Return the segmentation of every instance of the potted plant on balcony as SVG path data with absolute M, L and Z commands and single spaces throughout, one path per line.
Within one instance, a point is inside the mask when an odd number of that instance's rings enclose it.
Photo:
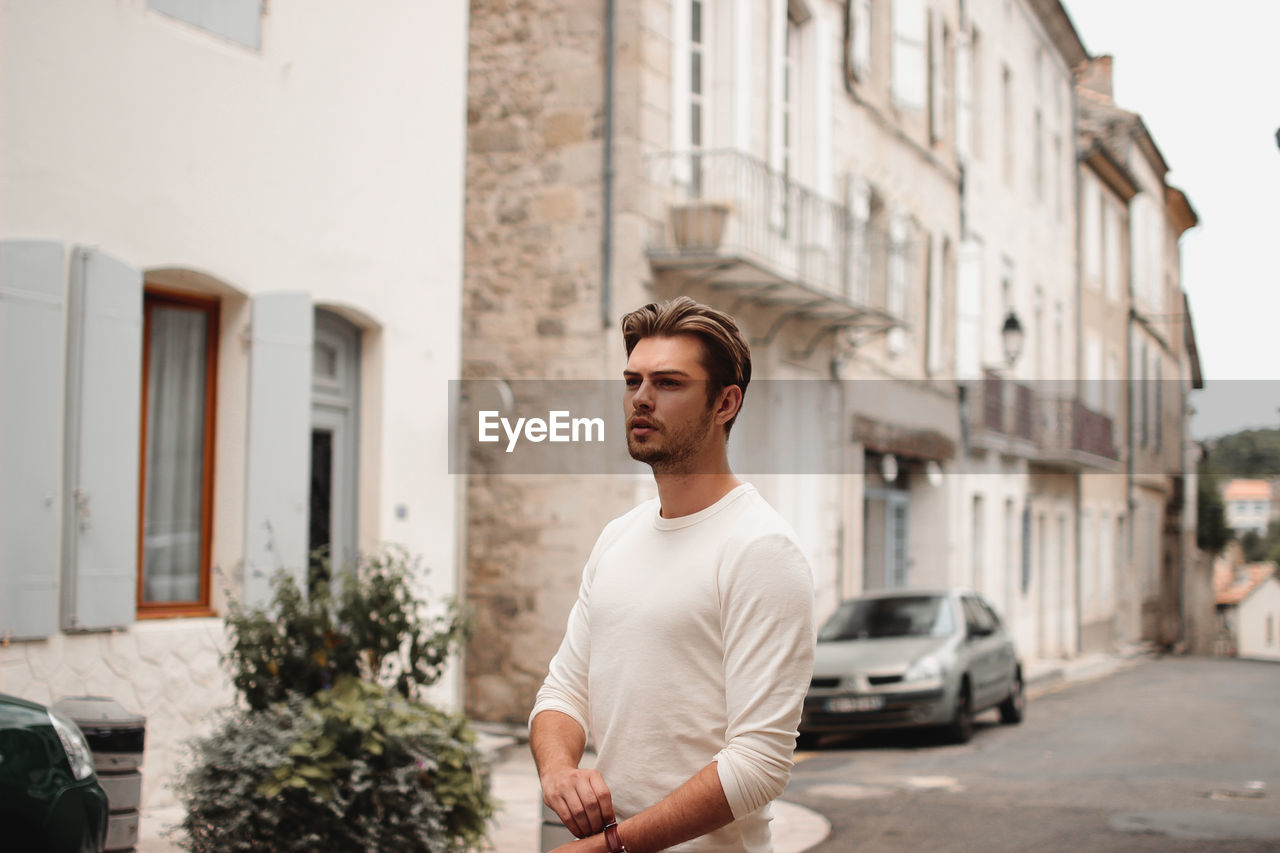
M 720 246 L 731 207 L 727 201 L 699 199 L 685 203 L 670 205 L 669 214 L 675 245 L 682 251 L 709 252 L 717 250 Z

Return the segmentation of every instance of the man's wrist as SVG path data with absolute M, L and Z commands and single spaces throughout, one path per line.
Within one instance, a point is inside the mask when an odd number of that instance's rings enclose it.
M 621 838 L 616 819 L 606 824 L 603 832 L 608 853 L 628 853 L 627 849 Z

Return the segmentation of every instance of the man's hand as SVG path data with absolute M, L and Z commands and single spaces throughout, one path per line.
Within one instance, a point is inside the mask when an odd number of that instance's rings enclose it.
M 606 824 L 614 820 L 614 812 L 610 791 L 601 774 L 593 769 L 570 768 L 547 773 L 540 779 L 546 803 L 576 837 L 581 838 L 602 832 Z

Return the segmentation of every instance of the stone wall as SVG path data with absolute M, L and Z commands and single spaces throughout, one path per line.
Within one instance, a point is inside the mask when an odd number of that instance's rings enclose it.
M 66 696 L 87 695 L 111 697 L 128 711 L 146 716 L 146 742 L 143 767 L 143 803 L 146 809 L 175 803 L 170 780 L 187 758 L 183 743 L 213 726 L 215 709 L 231 704 L 234 695 L 228 678 L 218 663 L 225 639 L 221 619 L 185 619 L 141 622 L 125 631 L 80 635 L 57 634 L 44 641 L 18 642 L 0 646 L 0 691 L 49 705 Z
M 463 376 L 472 379 L 600 379 L 620 371 L 620 335 L 604 326 L 601 291 L 604 145 L 604 0 L 476 0 L 471 8 L 463 348 Z M 466 596 L 473 613 L 474 633 L 466 654 L 466 711 L 477 719 L 524 722 L 559 641 L 591 546 L 604 524 L 634 503 L 636 482 L 632 477 L 494 476 L 473 469 L 466 485 Z M 619 96 L 619 106 L 637 101 Z

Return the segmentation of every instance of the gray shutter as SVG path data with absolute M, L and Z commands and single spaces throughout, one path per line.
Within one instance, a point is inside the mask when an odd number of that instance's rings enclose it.
M 261 20 L 263 12 L 263 0 L 148 0 L 148 5 L 153 9 L 256 50 L 261 45 Z
M 62 243 L 41 241 L 0 241 L 0 639 L 44 637 L 57 630 L 57 594 L 59 539 L 62 395 L 64 358 L 66 260 Z
M 143 286 L 141 271 L 95 249 L 77 247 L 72 254 L 68 303 L 66 423 L 66 451 L 64 485 L 63 622 L 68 630 L 97 630 L 131 624 L 136 612 Z
M 281 567 L 302 580 L 307 566 L 312 355 L 314 318 L 310 296 L 304 293 L 270 293 L 253 298 L 249 383 L 245 542 L 244 602 L 251 605 L 264 604 L 270 597 L 270 578 Z

